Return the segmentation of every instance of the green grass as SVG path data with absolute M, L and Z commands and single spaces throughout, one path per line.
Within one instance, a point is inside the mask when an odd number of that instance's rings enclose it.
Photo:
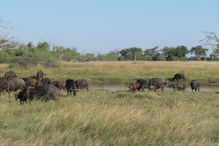
M 159 77 L 168 78 L 172 77 L 177 73 L 185 73 L 188 82 L 194 79 L 204 83 L 215 82 L 219 83 L 219 62 L 167 62 L 162 62 L 83 62 L 85 63 L 77 62 L 61 62 L 59 67 L 51 68 L 46 68 L 41 66 L 33 67 L 26 69 L 18 68 L 8 68 L 7 65 L 0 65 L 0 76 L 4 76 L 4 72 L 11 70 L 15 71 L 20 77 L 25 77 L 35 75 L 37 71 L 41 70 L 44 72 L 45 76 L 50 78 L 54 80 L 59 79 L 64 80 L 68 78 L 79 79 L 83 78 L 92 81 L 113 81 L 120 82 L 129 81 L 133 81 L 138 78 L 146 78 Z
M 79 92 L 76 97 L 70 96 L 66 96 L 66 92 L 62 92 L 60 98 L 60 103 L 56 104 L 54 101 L 46 102 L 34 101 L 30 104 L 19 105 L 19 101 L 15 101 L 14 96 L 8 97 L 6 93 L 0 96 L 0 145 L 7 145 L 94 145 L 181 145 L 219 145 L 219 94 L 215 92 L 205 92 L 195 93 L 189 92 L 167 91 L 161 92 L 159 89 L 158 92 L 149 91 L 132 93 L 130 92 L 114 92 L 98 91 L 91 87 L 89 91 L 84 90 Z M 4 72 L 9 70 L 13 70 L 21 77 L 25 77 L 35 75 L 37 71 L 42 70 L 46 76 L 54 80 L 70 78 L 76 79 L 83 78 L 92 81 L 130 81 L 140 77 L 170 77 L 176 73 L 180 72 L 185 73 L 189 80 L 194 79 L 198 79 L 203 82 L 214 81 L 219 81 L 219 67 L 218 62 L 160 62 L 129 62 L 123 62 L 119 63 L 107 62 L 90 62 L 86 63 L 61 63 L 61 66 L 56 68 L 45 68 L 41 66 L 26 69 L 16 68 L 8 68 L 7 65 L 0 65 L 0 75 L 3 76 Z

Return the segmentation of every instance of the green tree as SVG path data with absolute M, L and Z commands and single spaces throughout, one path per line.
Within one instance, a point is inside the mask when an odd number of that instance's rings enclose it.
M 37 48 L 37 50 L 45 52 L 49 52 L 50 50 L 50 46 L 48 42 L 39 42 L 36 48 Z
M 148 59 L 152 59 L 150 60 L 152 61 L 156 60 L 158 55 L 159 55 L 158 46 L 153 47 L 155 48 L 150 48 L 145 50 L 144 52 L 144 56 L 148 58 Z
M 170 61 L 174 60 L 174 58 L 176 55 L 175 56 L 176 52 L 175 54 L 176 50 L 175 47 L 165 47 L 161 50 L 163 55 L 165 56 L 168 61 Z
M 33 42 L 29 42 L 27 45 L 27 47 L 28 51 L 33 52 L 35 51 L 35 46 L 31 43 Z
M 175 49 L 175 56 L 178 56 L 180 58 L 185 58 L 186 56 L 189 52 L 189 51 L 186 46 L 177 46 Z
M 195 56 L 197 60 L 201 60 L 201 57 L 204 57 L 202 58 L 206 57 L 208 49 L 207 48 L 203 48 L 200 44 L 199 46 L 193 47 L 190 49 L 190 52 L 191 54 L 195 54 Z
M 141 58 L 142 54 L 142 49 L 141 48 L 133 47 L 131 48 L 124 49 L 120 51 L 121 56 L 124 57 L 125 60 L 135 60 L 136 62 L 136 60 Z

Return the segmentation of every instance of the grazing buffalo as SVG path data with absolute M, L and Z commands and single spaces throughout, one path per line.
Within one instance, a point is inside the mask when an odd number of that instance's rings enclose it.
M 27 78 L 22 78 L 25 82 L 27 86 L 31 86 L 34 87 L 35 83 L 35 82 L 34 78 L 29 77 Z
M 139 87 L 139 83 L 126 83 L 126 85 L 129 89 L 129 90 L 133 92 Z
M 63 81 L 53 81 L 52 84 L 61 90 L 63 89 L 64 91 L 65 87 L 65 82 Z
M 44 95 L 42 96 L 41 100 L 46 101 L 51 100 L 55 100 L 58 104 L 59 100 L 59 92 L 60 92 L 58 88 L 51 84 L 47 84 L 46 86 L 45 84 L 45 90 L 46 88 L 45 92 L 46 91 Z
M 186 76 L 183 74 L 175 74 L 173 78 L 172 77 L 172 81 L 175 81 L 176 79 L 177 82 L 182 79 L 184 81 L 186 81 Z
M 43 75 L 44 75 L 42 71 L 38 71 L 40 72 L 37 72 L 37 80 L 43 79 Z
M 151 78 L 149 84 L 149 89 L 154 89 L 154 91 L 155 91 L 160 88 L 161 88 L 162 92 L 164 90 L 164 86 L 168 83 L 162 78 Z
M 7 85 L 7 90 L 10 97 L 10 91 L 16 91 L 20 89 L 21 89 L 26 86 L 26 84 L 24 80 L 22 79 L 10 79 L 12 80 L 8 80 Z
M 143 92 L 144 90 L 144 89 L 149 87 L 149 85 L 150 79 L 139 79 L 135 82 L 139 84 L 139 87 L 137 88 L 138 92 L 141 88 Z
M 76 96 L 76 85 L 75 81 L 71 79 L 67 79 L 65 83 L 66 88 L 68 96 L 70 93 L 70 96 L 73 91 L 73 95 Z
M 199 81 L 195 80 L 192 80 L 190 84 L 192 91 L 195 90 L 195 92 L 198 91 L 198 93 L 200 89 L 200 85 Z
M 81 89 L 79 90 L 86 88 L 88 91 L 89 87 L 88 82 L 87 80 L 77 80 L 75 81 L 77 89 Z
M 55 100 L 58 104 L 59 100 L 59 89 L 52 84 L 43 84 L 40 80 L 36 82 L 35 87 L 35 93 L 38 97 L 37 99 L 44 101 L 53 100 Z
M 46 84 L 51 84 L 52 83 L 50 79 L 48 78 L 44 78 L 40 81 L 45 85 Z
M 10 80 L 8 79 L 13 79 L 18 76 L 12 71 L 9 71 L 5 73 L 5 79 Z
M 18 98 L 20 101 L 20 105 L 22 105 L 25 101 L 27 104 L 27 100 L 29 100 L 29 102 L 34 99 L 35 92 L 34 87 L 29 86 L 25 86 L 18 94 L 15 94 L 15 100 L 17 101 Z

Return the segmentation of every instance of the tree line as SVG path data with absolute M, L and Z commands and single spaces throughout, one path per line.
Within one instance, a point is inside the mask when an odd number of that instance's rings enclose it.
M 217 36 L 214 32 L 205 32 L 205 38 L 200 41 L 205 41 L 207 46 L 211 45 L 213 47 L 210 53 L 209 49 L 204 47 L 200 45 L 190 48 L 183 45 L 174 47 L 166 47 L 160 48 L 156 46 L 152 48 L 142 49 L 143 48 L 133 47 L 113 50 L 107 53 L 102 53 L 97 54 L 91 53 L 79 53 L 76 48 L 72 48 L 60 46 L 51 46 L 47 41 L 40 42 L 36 45 L 30 42 L 27 44 L 19 43 L 13 39 L 15 37 L 9 37 L 11 27 L 0 18 L 0 63 L 4 63 L 15 64 L 22 66 L 35 65 L 39 63 L 48 66 L 54 66 L 58 60 L 71 61 L 130 61 L 134 60 L 135 61 L 139 60 L 144 61 L 175 61 L 198 60 L 208 60 L 210 61 L 215 60 L 219 60 L 219 40 Z M 5 35 L 3 34 L 7 34 L 6 37 L 1 37 Z
M 210 61 L 215 60 L 219 60 L 219 44 L 215 45 L 215 46 L 209 56 L 208 50 L 210 50 L 200 45 L 193 47 L 189 49 L 185 46 L 167 47 L 160 48 L 156 46 L 152 48 L 144 49 L 136 47 L 125 48 L 120 50 L 118 49 L 110 51 L 111 52 L 101 54 L 87 53 L 83 54 L 78 52 L 76 48 L 71 48 L 60 46 L 50 46 L 48 42 L 40 42 L 36 45 L 33 45 L 33 43 L 24 44 L 20 44 L 15 42 L 11 43 L 3 43 L 7 41 L 1 38 L 0 43 L 0 62 L 5 63 L 3 62 L 10 63 L 14 63 L 25 66 L 29 64 L 44 64 L 48 66 L 53 65 L 56 61 L 60 60 L 69 61 L 135 61 L 139 60 L 144 61 L 173 61 L 202 60 L 208 60 Z

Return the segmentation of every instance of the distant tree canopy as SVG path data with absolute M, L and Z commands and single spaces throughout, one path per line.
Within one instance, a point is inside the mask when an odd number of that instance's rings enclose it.
M 146 61 L 175 61 L 198 60 L 219 60 L 219 45 L 217 44 L 215 48 L 209 54 L 208 51 L 210 50 L 200 45 L 193 47 L 190 49 L 183 45 L 174 47 L 165 47 L 161 48 L 161 49 L 157 46 L 143 50 L 142 48 L 134 47 L 122 49 L 121 50 L 117 49 L 106 53 L 92 54 L 94 53 L 82 53 L 78 52 L 76 48 L 71 48 L 60 46 L 53 45 L 52 49 L 48 42 L 40 42 L 36 45 L 30 42 L 26 44 L 21 44 L 17 43 L 10 44 L 5 47 L 2 47 L 0 51 L 0 62 L 11 63 L 9 64 L 24 66 L 41 64 L 45 66 L 56 66 L 57 61 L 61 60 L 66 61 L 128 61 L 132 60 L 135 61 L 139 60 Z M 3 41 L 5 40 L 0 40 L 0 42 Z
M 121 56 L 120 59 L 121 60 L 136 60 L 134 61 L 138 60 L 141 60 L 142 56 L 143 56 L 142 51 L 142 49 L 141 48 L 133 47 L 131 48 L 127 48 L 120 51 Z

